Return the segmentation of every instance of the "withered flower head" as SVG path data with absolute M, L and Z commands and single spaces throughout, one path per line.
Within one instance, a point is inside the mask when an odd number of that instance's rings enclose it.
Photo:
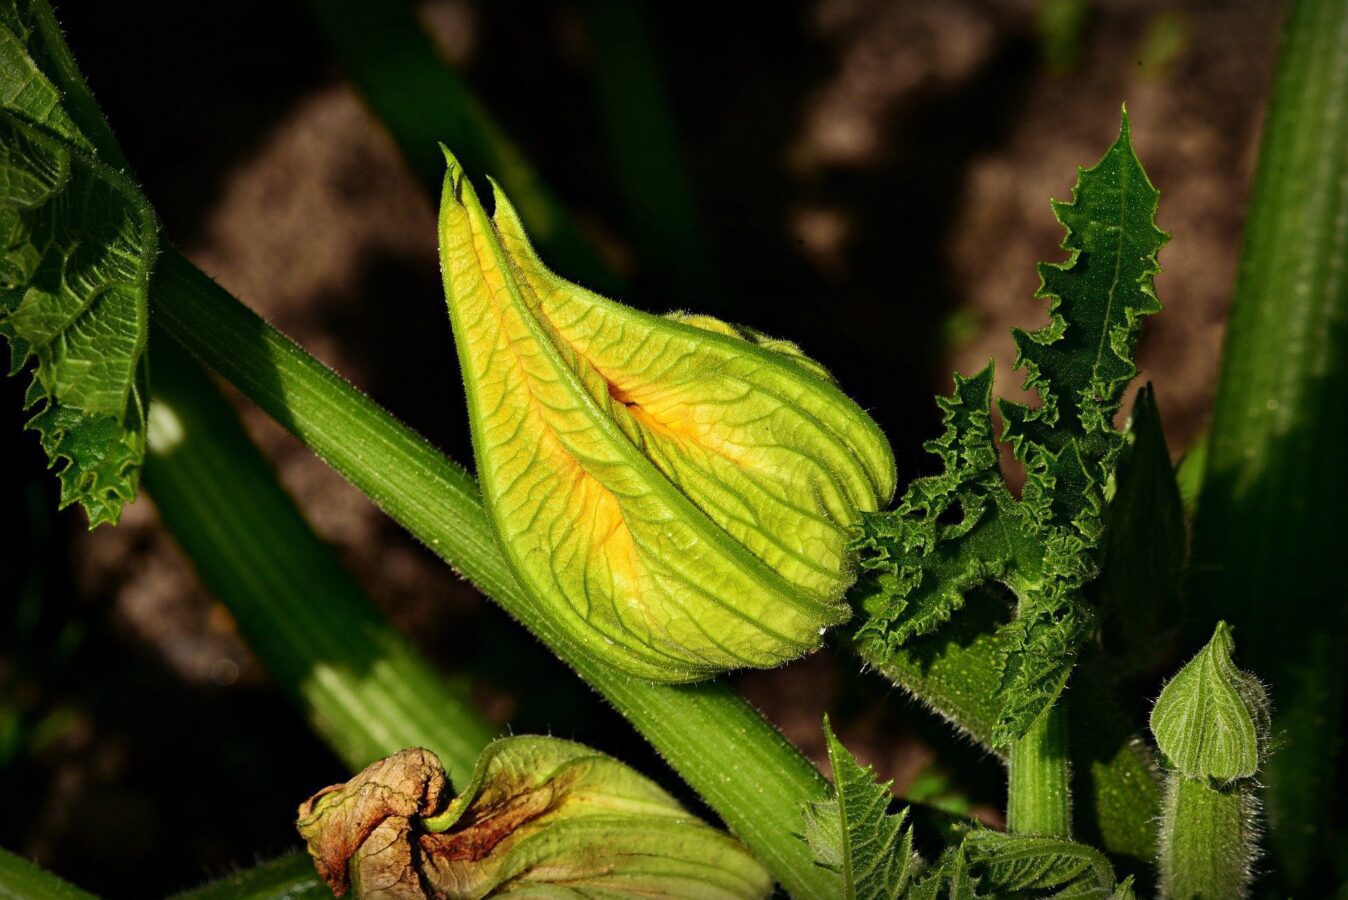
M 298 826 L 320 874 L 338 897 L 350 892 L 362 900 L 421 900 L 425 898 L 477 898 L 522 891 L 562 890 L 568 897 L 611 896 L 618 894 L 734 900 L 767 896 L 773 884 L 765 869 L 734 839 L 695 818 L 655 784 L 618 761 L 578 744 L 542 736 L 499 739 L 483 752 L 468 787 L 453 800 L 440 761 L 427 750 L 408 749 L 371 765 L 349 782 L 324 789 L 300 806 Z

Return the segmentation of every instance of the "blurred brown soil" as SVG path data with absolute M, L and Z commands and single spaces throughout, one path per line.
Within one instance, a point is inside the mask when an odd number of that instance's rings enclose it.
M 1120 103 L 1127 100 L 1139 152 L 1162 196 L 1160 224 L 1173 234 L 1157 289 L 1168 310 L 1145 327 L 1142 377 L 1155 380 L 1172 451 L 1179 452 L 1205 427 L 1278 18 L 1275 2 L 1098 2 L 1075 68 L 1058 72 L 1039 60 L 1033 2 L 818 0 L 708 30 L 694 11 L 652 13 L 708 237 L 729 290 L 720 314 L 798 339 L 874 412 L 895 443 L 905 479 L 926 464 L 919 445 L 937 426 L 930 394 L 947 389 L 952 367 L 968 373 L 996 357 L 1002 392 L 1016 393 L 1007 328 L 1043 322 L 1033 262 L 1062 258 L 1048 197 L 1068 198 L 1076 165 L 1093 163 L 1116 133 Z M 132 51 L 165 64 L 124 67 L 100 44 L 135 26 L 73 4 L 64 17 L 76 50 L 173 235 L 191 258 L 252 307 L 460 460 L 469 460 L 462 404 L 438 283 L 433 206 L 296 14 L 280 16 L 249 58 L 223 49 L 265 6 L 181 13 L 202 56 L 142 36 Z M 74 536 L 75 606 L 103 636 L 99 660 L 127 715 L 113 720 L 82 691 L 71 693 L 82 723 L 22 764 L 24 808 L 0 812 L 0 843 L 34 854 L 93 888 L 128 897 L 165 842 L 184 858 L 152 885 L 156 892 L 285 846 L 294 803 L 341 771 L 297 722 L 251 739 L 247 730 L 291 715 L 221 608 L 208 598 L 142 498 L 118 527 Z M 591 125 L 583 25 L 567 3 L 526 14 L 523 6 L 435 2 L 425 8 L 469 78 L 614 258 L 627 261 L 634 302 L 656 309 L 699 305 L 648 279 L 625 230 Z M 334 545 L 377 602 L 449 672 L 462 656 L 457 636 L 512 625 L 276 425 L 235 397 L 244 419 L 319 532 Z M 832 709 L 844 741 L 902 790 L 933 764 L 939 731 L 893 689 L 856 674 L 844 651 L 736 678 L 743 691 L 813 758 L 822 758 L 821 713 Z M 219 820 L 178 815 L 178 800 L 136 759 L 168 734 L 186 755 L 220 734 L 235 734 L 238 755 L 206 755 L 193 780 L 225 782 L 206 802 L 252 806 Z M 613 719 L 601 711 L 546 726 L 604 744 Z M 506 676 L 483 685 L 498 720 L 508 719 L 520 699 Z M 203 734 L 163 725 L 197 705 L 215 720 Z M 183 123 L 177 133 L 134 108 L 164 103 Z M 971 788 L 980 811 L 997 808 L 995 776 Z M 970 750 L 954 767 L 993 769 Z M 231 86 L 232 66 L 262 68 Z M 1158 32 L 1178 45 L 1157 57 Z

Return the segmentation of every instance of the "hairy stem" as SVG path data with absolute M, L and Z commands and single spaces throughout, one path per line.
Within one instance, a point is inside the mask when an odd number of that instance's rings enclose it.
M 1215 788 L 1205 781 L 1172 775 L 1167 786 L 1163 815 L 1160 863 L 1161 897 L 1177 900 L 1223 900 L 1248 896 L 1256 836 L 1256 814 L 1249 784 L 1243 780 L 1225 788 Z
M 828 896 L 836 887 L 836 876 L 814 864 L 808 847 L 798 837 L 803 803 L 825 798 L 826 784 L 819 772 L 760 715 L 722 681 L 683 687 L 662 686 L 628 678 L 578 651 L 571 638 L 549 626 L 515 582 L 497 546 L 473 477 L 241 304 L 171 249 L 160 262 L 152 295 L 154 318 L 168 334 L 230 381 L 422 541 L 528 627 L 616 707 L 747 844 L 789 891 L 800 896 Z
M 1348 672 L 1339 637 L 1348 625 L 1348 568 L 1343 565 L 1342 515 L 1348 504 L 1348 470 L 1341 457 L 1348 440 L 1348 417 L 1341 412 L 1348 389 L 1348 107 L 1348 5 L 1341 0 L 1299 0 L 1290 7 L 1248 214 L 1243 252 L 1229 324 L 1194 535 L 1191 620 L 1196 644 L 1215 619 L 1226 618 L 1239 634 L 1254 637 L 1244 655 L 1250 669 L 1271 684 L 1278 700 L 1273 726 L 1284 742 L 1264 771 L 1275 872 L 1284 893 L 1307 894 L 1327 870 L 1330 811 L 1341 748 L 1344 701 Z
M 313 862 L 307 853 L 297 852 L 249 868 L 177 895 L 174 900 L 278 900 L 301 900 L 306 897 L 315 900 L 330 900 L 332 892 L 316 873 Z
M 17 900 L 93 900 L 94 896 L 29 862 L 16 854 L 0 849 L 0 898 L 13 898 Z
M 1071 837 L 1070 780 L 1067 739 L 1066 706 L 1059 702 L 1042 714 L 1025 735 L 1011 744 L 1008 765 L 1008 790 L 1007 827 L 1009 832 L 1049 837 Z

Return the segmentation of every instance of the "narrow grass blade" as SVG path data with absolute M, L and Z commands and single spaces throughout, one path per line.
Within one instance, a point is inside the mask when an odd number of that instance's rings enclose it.
M 349 77 L 395 142 L 430 196 L 438 196 L 444 168 L 438 142 L 450 143 L 470 170 L 492 173 L 515 199 L 523 219 L 544 252 L 594 288 L 614 288 L 614 279 L 568 212 L 516 146 L 464 82 L 444 60 L 415 16 L 415 3 L 377 0 L 308 0 L 309 11 Z

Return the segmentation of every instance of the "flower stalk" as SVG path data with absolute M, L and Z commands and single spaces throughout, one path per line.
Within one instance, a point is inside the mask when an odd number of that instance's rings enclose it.
M 1268 700 L 1263 686 L 1252 676 L 1236 668 L 1232 660 L 1234 644 L 1228 624 L 1219 622 L 1211 640 L 1164 688 L 1152 711 L 1151 727 L 1168 770 L 1161 826 L 1159 865 L 1162 897 L 1188 900 L 1248 897 L 1258 850 L 1259 823 L 1256 776 L 1266 757 L 1270 729 Z

